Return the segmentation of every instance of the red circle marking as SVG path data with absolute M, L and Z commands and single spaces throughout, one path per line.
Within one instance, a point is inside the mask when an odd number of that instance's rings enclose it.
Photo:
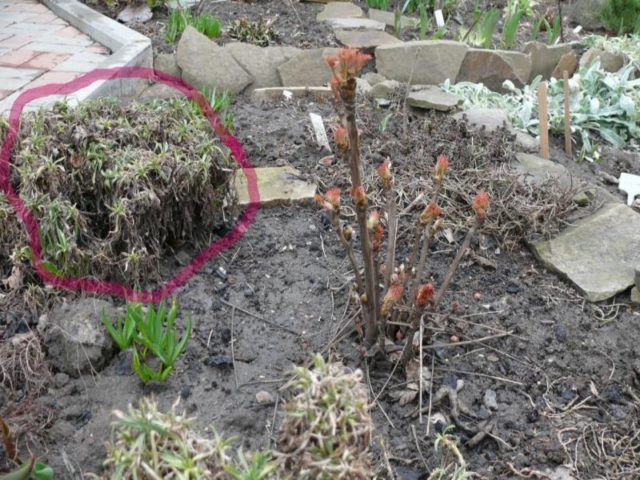
M 24 91 L 17 97 L 12 106 L 9 118 L 9 127 L 0 151 L 0 190 L 7 198 L 27 230 L 32 251 L 32 262 L 39 277 L 47 284 L 55 287 L 92 293 L 113 295 L 132 301 L 144 303 L 156 303 L 170 295 L 183 285 L 210 260 L 218 254 L 229 248 L 242 238 L 257 215 L 260 199 L 255 171 L 238 140 L 228 132 L 201 93 L 181 79 L 151 68 L 137 67 L 116 67 L 107 69 L 96 69 L 64 84 L 48 84 Z M 177 90 L 185 96 L 196 102 L 208 120 L 213 131 L 230 150 L 233 157 L 246 176 L 249 198 L 249 203 L 234 227 L 231 231 L 199 252 L 193 260 L 168 281 L 154 290 L 136 291 L 120 283 L 104 281 L 83 277 L 65 277 L 59 276 L 45 269 L 43 265 L 38 223 L 10 183 L 10 168 L 11 154 L 20 126 L 20 115 L 27 104 L 34 100 L 56 94 L 61 95 L 68 95 L 97 81 L 116 79 L 142 79 L 163 83 Z

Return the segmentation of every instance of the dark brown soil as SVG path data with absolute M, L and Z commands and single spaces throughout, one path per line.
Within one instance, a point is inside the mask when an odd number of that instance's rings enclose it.
M 636 479 L 639 465 L 637 433 L 640 403 L 640 312 L 627 306 L 628 295 L 600 305 L 589 305 L 567 284 L 545 271 L 524 247 L 507 252 L 497 238 L 485 237 L 472 248 L 498 265 L 494 270 L 464 259 L 442 309 L 425 336 L 424 369 L 433 370 L 433 395 L 444 387 L 460 387 L 455 407 L 445 400 L 424 413 L 422 424 L 413 413 L 418 406 L 417 400 L 400 407 L 393 396 L 405 387 L 405 377 L 389 363 L 364 364 L 359 353 L 359 338 L 338 332 L 344 324 L 349 332 L 347 263 L 342 249 L 317 206 L 263 209 L 243 239 L 230 250 L 215 258 L 177 294 L 182 311 L 193 313 L 194 333 L 168 384 L 144 387 L 130 369 L 127 354 L 119 354 L 103 371 L 76 380 L 57 374 L 44 395 L 33 402 L 53 412 L 49 429 L 35 432 L 34 451 L 55 468 L 57 478 L 80 478 L 69 471 L 99 472 L 110 430 L 111 412 L 152 393 L 164 409 L 179 397 L 187 412 L 198 417 L 197 428 L 222 431 L 246 448 L 264 448 L 271 444 L 280 419 L 273 406 L 258 406 L 254 394 L 267 389 L 275 398 L 291 366 L 305 363 L 312 352 L 322 352 L 368 372 L 373 398 L 379 396 L 374 408 L 377 433 L 398 479 L 426 478 L 438 461 L 433 445 L 440 424 L 427 426 L 428 418 L 445 418 L 446 424 L 455 424 L 454 409 L 460 413 L 456 433 L 469 468 L 488 480 L 525 478 L 531 468 L 548 473 L 568 463 L 577 479 Z M 308 126 L 309 110 L 331 117 L 331 106 L 306 103 L 258 107 L 240 100 L 234 106 L 236 131 L 255 166 L 294 165 L 305 176 L 332 185 L 343 166 L 319 163 L 328 153 L 317 148 Z M 410 170 L 404 174 L 417 178 L 428 176 L 433 151 L 456 147 L 423 133 L 424 118 L 416 117 L 409 124 L 411 139 L 421 139 L 424 150 L 396 151 L 393 163 Z M 378 162 L 384 136 L 375 132 L 385 112 L 364 109 L 364 160 L 369 166 Z M 442 236 L 432 248 L 431 279 L 438 283 L 457 250 Z M 23 318 L 36 321 L 41 311 L 30 314 L 5 309 L 0 315 L 0 330 L 14 331 Z M 187 249 L 165 262 L 167 275 L 193 253 Z M 388 476 L 377 439 L 375 451 L 381 479 Z M 466 443 L 484 429 L 491 433 L 472 447 Z M 487 407 L 484 397 L 496 393 L 497 411 Z M 498 141 L 507 158 L 511 147 L 507 137 Z M 395 118 L 389 128 L 401 135 L 401 121 Z M 424 158 L 424 167 L 419 168 L 404 158 Z M 468 344 L 448 346 L 453 336 Z M 12 408 L 9 401 L 0 408 L 0 416 Z M 453 226 L 457 242 L 465 230 Z M 423 406 L 427 408 L 429 395 L 425 392 Z M 60 298 L 75 296 L 60 291 Z M 232 362 L 231 337 L 235 339 Z

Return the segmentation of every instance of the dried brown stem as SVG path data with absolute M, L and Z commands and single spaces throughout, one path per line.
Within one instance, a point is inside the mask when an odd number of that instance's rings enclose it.
M 385 193 L 387 197 L 388 238 L 387 251 L 386 255 L 384 286 L 385 291 L 389 288 L 391 276 L 395 267 L 395 259 L 398 221 L 397 216 L 397 208 L 394 197 L 393 184 L 387 189 Z
M 344 249 L 351 264 L 355 279 L 356 286 L 359 296 L 364 292 L 364 288 L 357 261 L 350 242 L 345 238 L 344 233 L 339 221 L 338 214 L 332 213 L 330 218 L 332 226 Z

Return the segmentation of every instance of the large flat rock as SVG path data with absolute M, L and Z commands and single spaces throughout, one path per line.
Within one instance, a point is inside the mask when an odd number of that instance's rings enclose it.
M 252 83 L 253 79 L 234 58 L 229 51 L 219 46 L 192 27 L 188 26 L 185 30 L 178 45 L 176 56 L 176 61 L 182 72 L 182 78 L 187 82 L 200 89 L 206 88 L 221 91 L 227 91 L 234 95 L 243 91 L 248 85 Z
M 322 86 L 328 84 L 332 74 L 331 70 L 325 62 L 324 57 L 335 54 L 337 50 L 333 48 L 317 48 L 315 49 L 303 50 L 286 62 L 278 66 L 278 71 L 281 81 L 282 86 Z
M 386 27 L 385 23 L 366 18 L 333 18 L 326 21 L 335 29 L 340 29 L 349 30 L 358 29 L 377 30 L 384 31 Z
M 397 44 L 381 46 L 375 49 L 376 65 L 377 71 L 388 79 L 392 79 L 413 84 L 420 84 L 437 85 L 449 78 L 453 83 L 457 77 L 469 46 L 462 43 L 446 40 L 428 40 L 426 41 L 413 41 Z
M 388 45 L 402 43 L 400 40 L 386 32 L 377 30 L 335 30 L 334 32 L 337 40 L 340 44 L 348 47 L 369 50 L 373 49 L 382 45 Z
M 253 79 L 250 89 L 269 87 L 276 87 L 281 85 L 281 81 L 277 68 L 284 63 L 292 58 L 300 52 L 299 48 L 277 46 L 261 47 L 251 44 L 238 42 L 225 45 L 224 49 L 231 53 L 232 56 Z
M 325 101 L 331 98 L 333 94 L 330 87 L 319 86 L 321 87 L 275 87 L 259 88 L 252 91 L 252 99 L 255 101 L 272 101 L 293 98 L 308 98 L 317 101 Z
M 300 173 L 292 167 L 263 167 L 255 169 L 261 206 L 274 206 L 283 204 L 312 202 L 316 193 L 316 185 L 307 182 L 300 178 Z M 247 179 L 242 169 L 237 171 L 235 179 L 235 186 L 238 196 L 238 204 L 244 206 L 249 204 L 249 198 L 247 186 Z
M 524 53 L 531 56 L 531 66 L 530 80 L 539 75 L 546 79 L 549 79 L 562 57 L 573 50 L 570 44 L 562 44 L 550 46 L 539 42 L 530 42 L 525 45 Z
M 462 98 L 452 94 L 442 91 L 438 86 L 426 86 L 422 89 L 417 91 L 410 92 L 407 97 L 407 102 L 410 106 L 423 109 L 442 111 L 446 112 L 455 108 L 463 102 Z
M 316 20 L 321 21 L 338 18 L 354 18 L 363 17 L 364 14 L 361 8 L 349 2 L 328 2 L 320 13 L 316 16 Z
M 395 27 L 395 13 L 391 11 L 386 11 L 377 9 L 369 8 L 368 13 L 369 18 L 376 21 L 385 23 L 386 25 L 391 27 Z M 416 28 L 419 24 L 419 19 L 406 16 L 401 16 L 400 24 L 401 28 Z
M 593 215 L 581 221 L 552 240 L 535 242 L 530 245 L 534 253 L 549 269 L 557 272 L 568 280 L 592 302 L 605 300 L 627 289 L 634 284 L 634 271 L 640 264 L 640 215 L 624 204 L 611 203 L 606 205 Z
M 522 53 L 510 51 L 478 49 L 472 48 L 467 53 L 462 64 L 457 78 L 457 82 L 467 81 L 477 83 L 482 83 L 491 90 L 500 92 L 504 91 L 503 84 L 505 80 L 510 80 L 517 87 L 521 87 L 528 82 L 532 66 L 531 57 Z

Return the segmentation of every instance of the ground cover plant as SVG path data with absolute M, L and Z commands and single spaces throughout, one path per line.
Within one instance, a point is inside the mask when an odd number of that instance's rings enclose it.
M 42 111 L 23 118 L 16 152 L 12 161 L 11 182 L 39 221 L 43 256 L 47 268 L 61 275 L 94 276 L 105 279 L 126 281 L 129 285 L 138 286 L 158 278 L 158 262 L 164 250 L 184 242 L 205 240 L 227 222 L 234 200 L 229 183 L 235 166 L 228 152 L 212 135 L 208 122 L 193 103 L 178 98 L 165 102 L 153 102 L 123 106 L 112 100 L 89 102 L 72 109 L 60 103 L 49 113 Z M 25 235 L 7 204 L 2 202 L 2 217 L 8 220 L 0 236 L 0 269 L 5 279 L 14 267 L 27 272 L 30 258 Z
M 640 0 L 609 0 L 602 11 L 601 16 L 603 23 L 607 29 L 619 35 L 629 34 L 633 33 L 640 34 Z
M 588 67 L 581 67 L 577 73 L 569 82 L 572 94 L 570 100 L 571 122 L 572 133 L 579 139 L 581 150 L 580 158 L 593 161 L 599 157 L 599 143 L 604 142 L 619 148 L 637 148 L 640 135 L 638 112 L 640 106 L 639 79 L 632 79 L 636 68 L 630 63 L 618 72 L 611 73 L 601 70 L 598 60 Z M 466 82 L 456 84 L 444 83 L 443 90 L 462 96 L 465 100 L 465 107 L 473 106 L 499 108 L 505 110 L 514 126 L 526 132 L 538 135 L 537 89 L 542 78 L 535 78 L 531 84 L 519 89 L 509 82 L 504 83 L 509 92 L 503 95 L 489 90 L 481 84 Z M 552 78 L 548 84 L 549 125 L 550 131 L 559 135 L 564 131 L 563 81 Z

